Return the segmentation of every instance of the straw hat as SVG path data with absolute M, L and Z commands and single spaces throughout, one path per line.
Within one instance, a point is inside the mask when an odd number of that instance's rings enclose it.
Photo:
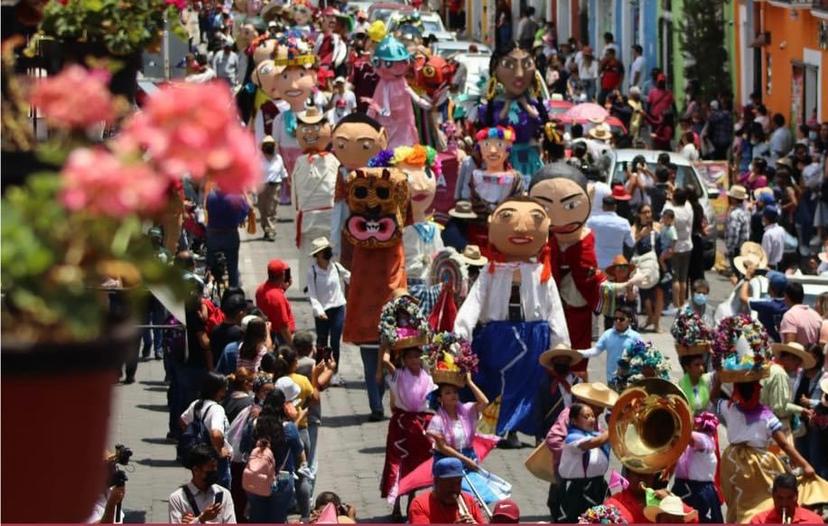
M 767 269 L 767 256 L 761 245 L 757 243 L 748 241 L 742 244 L 740 251 L 740 256 L 734 257 L 734 265 L 740 272 L 745 273 L 738 267 L 736 262 L 743 261 L 745 257 L 750 257 L 754 258 L 758 268 L 763 269 Z
M 804 346 L 796 342 L 791 342 L 789 343 L 778 343 L 772 344 L 772 350 L 775 356 L 778 358 L 782 352 L 788 353 L 796 356 L 800 358 L 802 362 L 802 367 L 805 369 L 812 369 L 816 364 L 816 360 L 804 347 Z
M 760 201 L 763 195 L 769 195 L 775 199 L 775 197 L 772 189 L 768 187 L 761 187 L 763 188 L 758 188 L 753 191 L 753 196 L 756 201 Z
M 605 122 L 594 127 L 589 130 L 588 135 L 592 138 L 601 141 L 607 141 L 611 139 L 612 135 L 610 127 Z
M 828 395 L 828 378 L 824 378 L 819 384 L 822 391 L 825 395 Z
M 449 210 L 448 214 L 452 217 L 463 219 L 475 219 L 479 216 L 473 211 L 471 202 L 462 200 L 456 202 L 454 207 Z
M 488 258 L 482 255 L 479 246 L 475 245 L 466 245 L 462 254 L 461 257 L 467 265 L 480 267 L 485 266 L 488 262 Z
M 593 382 L 591 383 L 580 383 L 572 386 L 571 391 L 574 396 L 579 399 L 592 404 L 606 408 L 612 408 L 618 400 L 619 395 L 605 384 L 600 382 Z
M 754 254 L 749 254 L 744 256 L 736 256 L 733 262 L 734 266 L 740 274 L 745 275 L 748 266 L 752 267 L 755 270 L 767 270 L 767 261 L 761 259 Z
M 297 120 L 302 123 L 311 125 L 316 124 L 322 121 L 325 117 L 324 113 L 314 106 L 306 109 L 305 111 L 299 112 L 296 116 Z
M 749 195 L 745 187 L 741 185 L 733 185 L 727 192 L 728 197 L 743 201 L 748 199 Z
M 663 513 L 678 517 L 684 517 L 685 522 L 689 521 L 696 512 L 692 510 L 685 513 L 683 501 L 678 496 L 670 495 L 660 501 L 658 505 L 653 505 L 647 506 L 644 510 L 644 514 L 647 519 L 652 522 L 657 522 L 657 516 Z
M 581 361 L 583 357 L 580 353 L 572 349 L 566 344 L 561 343 L 542 353 L 539 358 L 539 363 L 543 366 L 549 369 L 553 368 L 553 360 L 558 357 L 567 357 L 571 359 L 569 365 L 573 365 Z
M 276 141 L 275 140 L 271 135 L 265 135 L 263 138 L 261 143 L 264 144 L 275 144 Z
M 629 262 L 624 256 L 619 254 L 613 258 L 610 265 L 605 269 L 605 273 L 610 274 L 614 272 L 617 269 L 615 268 L 624 266 L 628 267 L 629 272 L 633 272 L 635 269 L 635 265 Z
M 313 256 L 324 249 L 332 247 L 329 241 L 326 237 L 322 236 L 314 239 L 311 244 L 311 249 L 308 255 Z

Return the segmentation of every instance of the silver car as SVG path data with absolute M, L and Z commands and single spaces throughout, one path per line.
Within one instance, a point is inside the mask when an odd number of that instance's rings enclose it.
M 700 203 L 705 211 L 705 215 L 710 226 L 710 234 L 705 238 L 704 249 L 705 268 L 710 269 L 714 265 L 717 233 L 716 222 L 716 215 L 710 201 L 719 197 L 718 189 L 708 186 L 702 179 L 691 162 L 678 153 L 653 150 L 626 149 L 612 150 L 608 154 L 611 160 L 607 181 L 610 186 L 614 184 L 622 184 L 626 182 L 628 166 L 636 156 L 643 156 L 649 169 L 655 174 L 658 156 L 663 153 L 670 154 L 670 162 L 677 166 L 676 187 L 684 187 L 691 186 L 697 191 L 701 191 Z

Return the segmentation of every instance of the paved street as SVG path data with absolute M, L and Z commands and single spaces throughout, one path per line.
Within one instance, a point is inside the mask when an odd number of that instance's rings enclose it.
M 320 465 L 316 491 L 332 490 L 357 508 L 360 521 L 387 521 L 390 509 L 379 496 L 378 483 L 384 456 L 387 422 L 367 423 L 368 406 L 363 384 L 362 366 L 357 348 L 345 344 L 342 355 L 341 371 L 348 384 L 343 388 L 332 388 L 323 393 L 323 427 L 320 432 Z M 166 390 L 163 367 L 160 361 L 140 363 L 136 384 L 115 386 L 110 444 L 123 443 L 134 450 L 125 503 L 128 522 L 167 522 L 167 496 L 189 478 L 189 472 L 175 463 L 175 447 L 166 441 L 167 423 Z M 514 500 L 519 504 L 524 522 L 548 520 L 546 501 L 548 485 L 532 477 L 524 468 L 523 461 L 531 451 L 529 447 L 519 450 L 494 450 L 483 465 L 512 483 Z M 296 269 L 299 256 L 293 244 L 294 223 L 286 221 L 293 211 L 288 207 L 281 207 L 278 239 L 277 243 L 265 243 L 258 237 L 243 240 L 240 261 L 243 285 L 249 296 L 264 278 L 266 263 L 270 258 L 281 257 Z M 290 289 L 289 294 L 297 321 L 297 328 L 314 328 L 309 305 L 299 290 Z M 680 370 L 669 332 L 648 336 L 659 349 L 670 357 L 676 379 Z M 708 274 L 712 287 L 711 300 L 716 304 L 728 295 L 731 289 L 729 282 L 712 273 Z M 602 378 L 605 362 L 603 357 L 590 361 L 590 378 Z M 663 330 L 669 327 L 669 318 L 662 321 Z

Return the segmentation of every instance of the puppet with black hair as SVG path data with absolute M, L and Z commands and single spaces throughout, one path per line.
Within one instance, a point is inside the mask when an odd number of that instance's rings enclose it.
M 517 447 L 516 430 L 533 435 L 538 423 L 533 414 L 536 393 L 544 372 L 538 361 L 540 354 L 558 344 L 569 345 L 569 335 L 556 281 L 552 278 L 549 260 L 538 261 L 537 256 L 545 247 L 549 234 L 550 219 L 541 202 L 527 197 L 508 197 L 488 217 L 489 242 L 495 252 L 489 265 L 481 271 L 457 314 L 454 331 L 458 336 L 472 340 L 473 349 L 481 361 L 475 381 L 492 401 L 500 396 L 501 404 L 496 429 L 497 435 L 509 434 L 509 445 Z
M 542 165 L 538 142 L 544 124 L 548 119 L 547 112 L 541 98 L 541 86 L 542 80 L 536 69 L 535 62 L 530 51 L 521 48 L 513 42 L 492 55 L 489 70 L 490 77 L 484 100 L 477 112 L 476 127 L 512 126 L 516 132 L 516 139 L 510 154 L 511 165 L 522 174 L 528 187 L 529 179 Z
M 550 261 L 552 274 L 558 286 L 570 337 L 574 349 L 587 349 L 591 347 L 593 313 L 600 310 L 602 295 L 602 283 L 606 281 L 606 277 L 598 266 L 595 250 L 595 238 L 593 232 L 585 225 L 592 209 L 586 178 L 577 168 L 564 163 L 558 162 L 547 165 L 533 177 L 529 189 L 529 195 L 543 204 L 550 218 L 548 250 L 545 255 Z M 580 371 L 586 371 L 586 359 L 575 366 Z

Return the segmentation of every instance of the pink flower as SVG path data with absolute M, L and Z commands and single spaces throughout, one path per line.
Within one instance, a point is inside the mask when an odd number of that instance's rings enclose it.
M 167 5 L 175 6 L 179 11 L 183 11 L 187 6 L 187 0 L 164 0 Z
M 73 211 L 83 210 L 90 213 L 119 218 L 135 213 L 146 215 L 159 211 L 166 203 L 166 192 L 170 182 L 143 162 L 127 163 L 103 148 L 82 148 L 72 151 L 62 171 L 63 187 L 60 200 L 69 209 Z
M 203 84 L 173 84 L 162 88 L 149 99 L 142 112 L 133 116 L 124 126 L 118 140 L 118 148 L 145 151 L 162 172 L 172 179 L 188 175 L 197 180 L 213 178 L 225 192 L 240 192 L 250 188 L 260 179 L 261 161 L 259 151 L 251 134 L 242 127 L 235 109 L 235 103 L 226 85 L 218 82 Z
M 101 71 L 90 71 L 78 65 L 71 65 L 55 76 L 51 76 L 37 82 L 30 94 L 30 102 L 41 110 L 50 125 L 64 129 L 84 129 L 103 121 L 111 121 L 115 114 L 112 97 L 108 88 L 109 73 Z

